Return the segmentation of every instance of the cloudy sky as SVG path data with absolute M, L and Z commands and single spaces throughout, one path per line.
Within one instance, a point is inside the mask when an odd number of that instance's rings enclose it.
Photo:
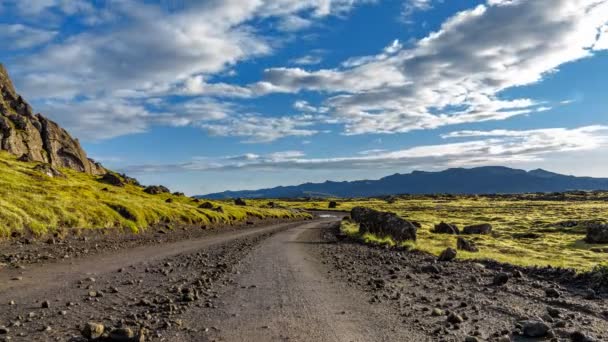
M 147 184 L 160 183 L 190 194 L 334 180 L 377 178 L 397 172 L 491 165 L 505 165 L 527 169 L 542 168 L 575 175 L 608 176 L 608 0 L 156 0 L 0 0 L 0 60 L 9 70 L 20 93 L 39 111 L 59 122 L 80 139 L 90 155 L 108 167 L 131 174 Z

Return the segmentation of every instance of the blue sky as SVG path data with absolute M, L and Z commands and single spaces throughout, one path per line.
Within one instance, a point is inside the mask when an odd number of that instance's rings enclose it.
M 175 190 L 193 194 L 333 180 L 376 178 L 397 172 L 491 165 L 505 165 L 527 169 L 542 168 L 575 175 L 608 176 L 608 104 L 606 71 L 608 67 L 608 0 L 494 0 L 464 1 L 430 0 L 250 0 L 164 1 L 0 0 L 0 38 L 5 43 L 0 53 L 0 61 L 7 66 L 20 93 L 39 111 L 60 123 L 81 140 L 89 155 L 112 169 L 127 172 L 147 184 L 162 183 Z

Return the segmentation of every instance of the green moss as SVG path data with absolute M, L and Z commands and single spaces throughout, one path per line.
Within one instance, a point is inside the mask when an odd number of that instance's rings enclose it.
M 414 247 L 437 255 L 446 248 L 456 246 L 456 236 L 430 233 L 434 225 L 442 221 L 453 223 L 462 226 L 479 223 L 491 223 L 495 231 L 490 236 L 470 236 L 481 250 L 478 254 L 459 251 L 458 257 L 462 259 L 491 259 L 518 265 L 530 266 L 535 265 L 574 268 L 586 272 L 608 259 L 608 254 L 595 252 L 590 249 L 594 247 L 606 248 L 608 245 L 590 245 L 584 242 L 586 230 L 585 223 L 593 221 L 604 222 L 608 219 L 608 201 L 602 200 L 607 194 L 597 193 L 597 199 L 582 200 L 566 196 L 565 201 L 544 201 L 522 196 L 518 198 L 461 197 L 457 196 L 441 197 L 417 196 L 393 198 L 394 202 L 390 203 L 382 199 L 364 199 L 338 200 L 340 205 L 338 210 L 349 210 L 356 206 L 364 206 L 383 211 L 394 212 L 407 219 L 419 222 L 423 225 L 418 231 L 418 237 Z M 316 201 L 273 201 L 279 205 L 294 208 L 326 208 L 328 199 Z M 527 233 L 535 233 L 539 238 L 521 238 L 516 236 Z M 575 221 L 580 223 L 573 227 L 567 227 L 560 224 L 565 221 Z M 367 237 L 367 241 L 373 243 L 387 241 L 377 237 Z M 350 227 L 351 232 L 359 229 Z
M 0 151 L 0 230 L 0 237 L 8 237 L 12 232 L 28 230 L 39 235 L 67 228 L 97 229 L 104 228 L 118 228 L 138 232 L 158 223 L 205 225 L 212 223 L 228 223 L 245 220 L 250 217 L 267 218 L 288 218 L 310 216 L 307 214 L 288 209 L 270 209 L 252 206 L 235 206 L 228 202 L 213 202 L 215 206 L 223 206 L 223 213 L 198 208 L 198 203 L 187 197 L 168 194 L 150 195 L 143 192 L 142 188 L 130 184 L 123 187 L 117 187 L 99 182 L 100 178 L 68 169 L 60 170 L 68 177 L 64 178 L 51 178 L 33 170 L 36 163 L 25 163 L 17 161 L 15 156 Z M 173 203 L 164 203 L 169 198 L 173 198 Z

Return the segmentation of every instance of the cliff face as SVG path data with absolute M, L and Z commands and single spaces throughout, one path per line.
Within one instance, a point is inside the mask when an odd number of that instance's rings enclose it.
M 22 97 L 17 94 L 5 68 L 0 63 L 0 150 L 4 150 L 28 160 L 48 163 L 55 167 L 64 167 L 95 175 L 105 173 L 105 169 L 99 164 L 89 159 L 77 140 L 71 137 L 68 132 L 52 121 L 39 114 L 33 114 L 31 107 Z

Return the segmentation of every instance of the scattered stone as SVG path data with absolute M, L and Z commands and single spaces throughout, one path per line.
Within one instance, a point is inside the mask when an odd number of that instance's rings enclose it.
M 587 226 L 587 233 L 585 241 L 591 244 L 601 244 L 608 243 L 608 225 L 600 224 L 595 224 Z
M 10 332 L 10 328 L 9 330 L 8 328 L 4 326 L 0 326 L 0 335 L 5 335 L 9 333 Z
M 545 290 L 545 293 L 548 298 L 559 298 L 560 296 L 560 292 L 553 288 L 549 288 Z
M 426 273 L 430 273 L 437 274 L 441 273 L 441 269 L 436 265 L 432 264 L 428 265 L 426 265 L 421 267 L 421 271 Z
M 469 336 L 465 337 L 465 342 L 479 342 L 479 339 L 473 336 Z
M 199 208 L 204 209 L 213 209 L 214 207 L 214 205 L 210 202 L 205 202 L 201 204 L 197 207 Z
M 328 205 L 329 210 L 330 209 L 334 209 L 337 208 L 338 204 L 336 201 L 330 201 Z
M 482 224 L 472 225 L 464 227 L 463 232 L 461 233 L 469 235 L 476 234 L 483 234 L 481 235 L 490 234 L 492 231 L 492 225 L 485 223 L 487 224 Z
M 456 235 L 460 234 L 460 232 L 458 228 L 455 224 L 449 224 L 444 222 L 440 222 L 442 223 L 437 224 L 432 231 L 433 233 L 440 234 L 445 234 Z
M 597 299 L 597 295 L 595 291 L 594 290 L 589 288 L 590 289 L 585 290 L 583 294 L 583 298 L 587 300 L 593 300 Z
M 506 285 L 510 278 L 510 275 L 507 273 L 502 272 L 497 274 L 494 277 L 492 284 L 496 286 L 501 286 Z
M 122 342 L 129 342 L 134 340 L 135 338 L 135 334 L 134 332 L 131 328 L 126 327 L 114 329 L 110 332 L 109 336 L 111 341 Z
M 465 322 L 464 321 L 463 317 L 453 312 L 448 315 L 447 320 L 450 323 L 455 324 L 459 324 L 463 322 Z
M 431 315 L 436 317 L 441 316 L 442 316 L 446 313 L 444 311 L 438 308 L 434 308 L 431 313 Z
M 582 332 L 578 331 L 574 331 L 570 336 L 572 342 L 590 342 L 594 341 L 594 340 L 586 335 Z
M 154 186 L 149 186 L 144 189 L 144 192 L 152 195 L 156 195 L 166 193 L 170 193 L 170 191 L 167 187 L 160 185 L 159 186 L 153 185 Z
M 123 187 L 127 184 L 126 183 L 123 178 L 116 174 L 111 172 L 108 172 L 102 176 L 99 181 L 107 184 L 119 187 Z
M 478 252 L 479 250 L 473 241 L 467 240 L 461 237 L 458 237 L 457 242 L 457 248 L 458 250 L 462 250 L 470 252 Z
M 46 300 L 42 302 L 41 307 L 47 309 L 51 307 L 49 306 L 51 306 L 49 301 L 47 300 Z
M 526 337 L 536 338 L 543 337 L 547 336 L 549 334 L 550 328 L 547 324 L 541 321 L 533 320 L 529 320 L 521 323 L 523 335 Z
M 247 202 L 240 198 L 238 198 L 234 200 L 234 204 L 238 206 L 244 206 L 248 205 L 245 203 Z
M 549 315 L 553 318 L 560 318 L 561 312 L 560 310 L 552 307 L 547 307 L 547 311 Z
M 443 251 L 440 255 L 438 259 L 438 261 L 447 262 L 451 261 L 455 259 L 457 255 L 457 251 L 455 249 L 451 248 L 447 248 L 447 249 Z
M 517 239 L 539 239 L 543 237 L 543 235 L 541 234 L 531 232 L 528 232 L 524 233 L 517 233 L 513 234 L 513 237 Z
M 86 338 L 90 340 L 94 340 L 100 338 L 103 334 L 105 330 L 105 328 L 103 324 L 96 323 L 92 322 L 87 322 L 89 323 L 86 323 L 82 331 L 82 335 Z

